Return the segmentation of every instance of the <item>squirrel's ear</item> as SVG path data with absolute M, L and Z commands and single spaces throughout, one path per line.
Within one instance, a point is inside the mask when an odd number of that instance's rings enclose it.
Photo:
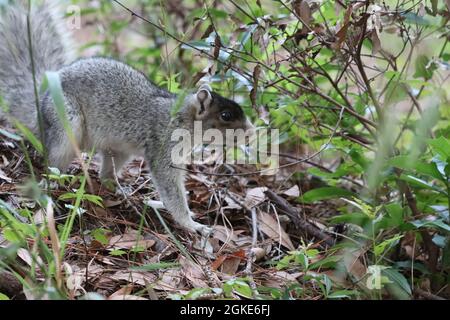
M 206 111 L 206 108 L 210 107 L 210 106 L 212 102 L 212 96 L 211 94 L 212 90 L 210 86 L 206 84 L 202 84 L 199 88 L 196 94 L 196 98 L 198 102 L 199 106 L 199 109 L 198 114 L 200 115 Z

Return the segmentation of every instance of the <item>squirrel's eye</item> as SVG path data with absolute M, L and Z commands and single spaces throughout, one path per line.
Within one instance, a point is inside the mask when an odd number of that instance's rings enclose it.
M 230 112 L 226 111 L 224 112 L 222 112 L 221 115 L 221 119 L 224 121 L 228 122 L 232 120 L 232 114 Z

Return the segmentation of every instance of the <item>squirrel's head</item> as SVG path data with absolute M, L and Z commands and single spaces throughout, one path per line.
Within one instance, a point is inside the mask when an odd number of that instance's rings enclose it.
M 195 121 L 201 121 L 203 130 L 213 129 L 217 129 L 224 133 L 226 129 L 242 129 L 245 131 L 254 129 L 253 124 L 248 119 L 239 105 L 235 102 L 221 96 L 213 91 L 209 85 L 204 84 L 199 87 L 197 91 L 192 97 L 191 104 L 194 108 L 195 112 Z

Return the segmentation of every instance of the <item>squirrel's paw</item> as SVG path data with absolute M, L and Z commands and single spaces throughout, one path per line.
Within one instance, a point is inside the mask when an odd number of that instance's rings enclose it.
M 202 224 L 198 223 L 198 226 L 196 230 L 198 232 L 203 236 L 210 236 L 213 231 L 213 229 L 212 228 Z
M 196 222 L 192 220 L 189 220 L 181 226 L 185 227 L 184 228 L 192 232 L 197 232 L 204 236 L 208 236 L 212 231 L 213 229 L 207 226 L 200 223 Z
M 194 212 L 190 211 L 189 210 L 189 215 L 191 218 L 195 218 L 196 216 L 196 214 Z

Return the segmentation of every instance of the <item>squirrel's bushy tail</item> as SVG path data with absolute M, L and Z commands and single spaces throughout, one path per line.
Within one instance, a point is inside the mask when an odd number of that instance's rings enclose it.
M 28 12 L 27 1 L 19 0 L 9 5 L 0 6 L 0 95 L 5 103 L 10 115 L 37 133 L 37 122 L 35 98 L 27 22 L 27 16 Z M 70 44 L 70 38 L 64 24 L 62 13 L 58 8 L 55 1 L 44 0 L 40 5 L 32 5 L 30 19 L 32 46 L 32 54 L 34 62 L 36 79 L 39 86 L 46 71 L 56 71 L 66 64 L 72 62 L 72 52 Z M 1 108 L 0 115 L 5 115 Z

